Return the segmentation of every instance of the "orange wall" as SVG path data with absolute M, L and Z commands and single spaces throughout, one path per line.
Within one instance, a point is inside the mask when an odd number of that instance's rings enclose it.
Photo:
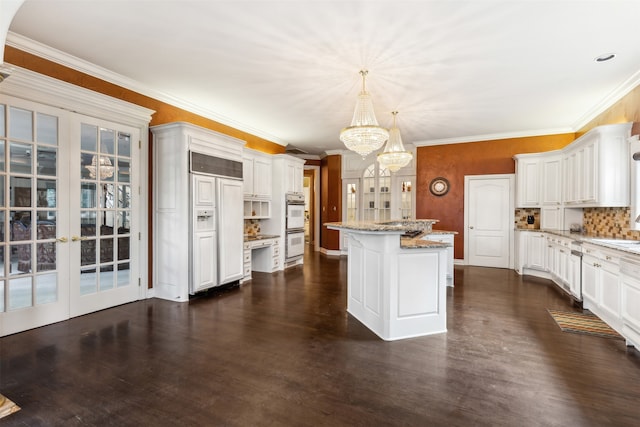
M 464 259 L 464 175 L 509 174 L 516 172 L 513 154 L 549 151 L 562 148 L 574 140 L 574 134 L 556 135 L 506 139 L 500 140 L 421 147 L 417 148 L 416 205 L 416 219 L 437 219 L 441 221 L 435 225 L 434 229 L 457 231 L 454 244 L 456 259 Z M 449 192 L 443 196 L 438 197 L 431 194 L 428 187 L 435 177 L 445 177 L 450 183 Z
M 47 60 L 19 50 L 5 45 L 4 62 L 27 69 L 79 86 L 151 109 L 155 111 L 152 117 L 151 126 L 180 121 L 191 123 L 209 129 L 246 141 L 246 147 L 272 154 L 285 153 L 285 147 L 184 110 L 163 102 L 99 79 Z

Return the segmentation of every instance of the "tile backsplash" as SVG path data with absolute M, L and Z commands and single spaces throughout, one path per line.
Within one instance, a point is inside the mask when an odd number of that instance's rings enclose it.
M 540 229 L 540 208 L 519 208 L 515 210 L 515 224 L 516 228 L 523 229 Z M 528 224 L 527 220 L 529 216 L 534 216 L 534 224 Z
M 583 224 L 586 234 L 597 235 L 596 236 L 629 239 L 640 240 L 640 231 L 630 229 L 630 208 L 620 208 L 605 207 L 601 208 L 583 208 Z M 515 227 L 521 229 L 540 229 L 540 209 L 534 208 L 519 208 L 515 210 Z M 527 224 L 527 217 L 532 215 L 534 216 L 534 225 Z
M 244 234 L 248 236 L 254 236 L 259 234 L 260 232 L 260 220 L 256 219 L 245 219 L 244 222 Z
M 630 229 L 630 208 L 584 208 L 583 213 L 583 224 L 587 234 L 592 234 L 604 237 L 609 237 L 629 239 L 640 239 L 640 231 Z

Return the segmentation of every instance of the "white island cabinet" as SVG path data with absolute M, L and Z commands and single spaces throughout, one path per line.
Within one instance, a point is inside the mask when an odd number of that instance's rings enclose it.
M 356 223 L 328 223 L 327 228 L 340 230 L 348 236 L 348 282 L 347 311 L 381 338 L 388 341 L 446 332 L 446 291 L 447 253 L 448 243 L 414 239 L 401 239 L 400 235 L 407 230 L 414 230 L 417 223 L 419 228 L 427 223 L 419 221 L 395 221 L 392 226 L 388 224 Z

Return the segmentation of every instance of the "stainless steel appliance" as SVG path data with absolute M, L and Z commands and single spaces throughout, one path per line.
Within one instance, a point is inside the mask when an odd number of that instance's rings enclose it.
M 572 278 L 569 291 L 577 301 L 582 301 L 582 258 L 583 254 L 582 249 L 582 245 L 580 241 L 572 241 L 570 247 L 571 251 L 570 254 L 570 267 L 571 271 L 569 275 Z
M 285 198 L 286 210 L 286 228 L 285 251 L 285 262 L 289 262 L 294 261 L 300 258 L 304 255 L 304 246 L 305 248 L 304 237 L 305 207 L 304 195 L 299 193 L 288 193 Z

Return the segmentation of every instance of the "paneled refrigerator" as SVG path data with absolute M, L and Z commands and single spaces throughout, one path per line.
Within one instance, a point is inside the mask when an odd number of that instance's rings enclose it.
M 242 157 L 243 141 L 185 123 L 173 123 L 153 127 L 153 171 L 153 284 L 152 295 L 159 298 L 185 302 L 194 294 L 207 289 L 235 282 L 243 277 L 243 179 Z
M 236 254 L 243 252 L 243 214 L 242 209 L 243 192 L 242 181 L 198 174 L 191 172 L 192 187 L 191 196 L 191 261 L 190 294 L 239 280 L 243 274 L 243 262 Z

